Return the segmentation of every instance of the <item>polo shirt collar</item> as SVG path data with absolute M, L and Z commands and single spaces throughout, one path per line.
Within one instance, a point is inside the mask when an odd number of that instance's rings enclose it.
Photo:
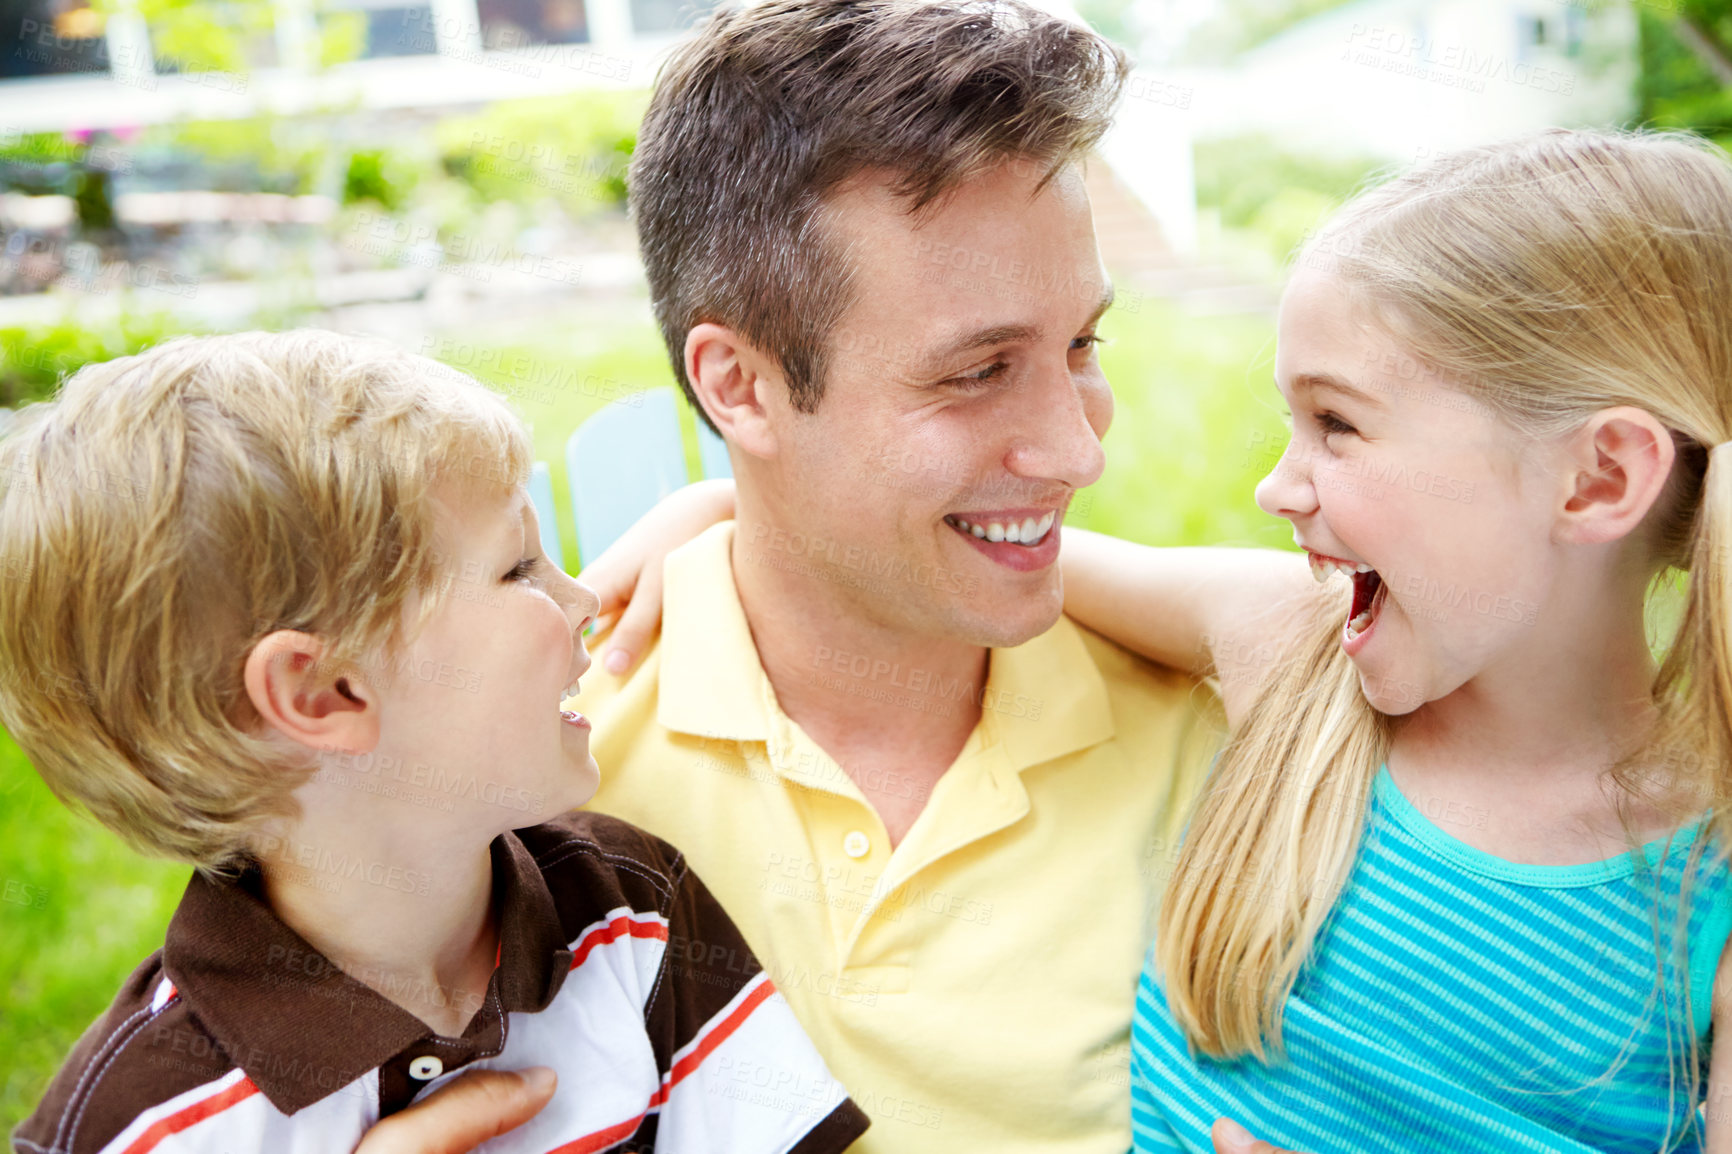
M 664 569 L 664 615 L 660 652 L 657 717 L 664 728 L 689 735 L 745 741 L 769 741 L 774 728 L 769 713 L 773 700 L 738 594 L 731 557 L 735 523 L 730 521 L 715 525 L 667 557 Z M 992 650 L 982 709 L 1013 767 L 1020 770 L 1111 739 L 1115 733 L 1106 685 L 1075 624 L 1063 616 L 1050 630 L 1016 647 Z
M 292 1115 L 437 1035 L 417 1017 L 336 967 L 276 916 L 262 898 L 262 877 L 255 866 L 236 878 L 214 880 L 195 872 L 168 929 L 163 954 L 165 973 L 223 1050 L 279 1110 Z M 463 1036 L 466 1047 L 445 1046 L 441 1053 L 483 1057 L 503 1046 L 506 1012 L 538 1012 L 553 1000 L 569 971 L 571 956 L 552 896 L 537 864 L 515 834 L 507 832 L 492 842 L 493 893 L 501 940 L 500 961 L 489 982 L 487 994 Z M 415 1087 L 400 1087 L 412 1097 Z

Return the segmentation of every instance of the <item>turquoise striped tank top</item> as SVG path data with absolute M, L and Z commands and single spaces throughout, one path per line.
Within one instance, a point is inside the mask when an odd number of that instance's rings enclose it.
M 1678 896 L 1696 826 L 1645 847 L 1647 870 L 1630 854 L 1586 865 L 1554 867 L 1511 864 L 1446 834 L 1401 794 L 1384 766 L 1375 777 L 1358 858 L 1284 1009 L 1285 1062 L 1267 1067 L 1250 1058 L 1228 1063 L 1192 1057 L 1151 968 L 1140 982 L 1132 1040 L 1132 1121 L 1136 1150 L 1209 1153 L 1211 1122 L 1226 1115 L 1280 1147 L 1323 1154 L 1474 1154 L 1509 1151 L 1638 1154 L 1701 1148 L 1701 1124 L 1686 1081 L 1669 1095 L 1669 1077 L 1685 1044 L 1698 1048 L 1705 1094 L 1712 978 L 1732 924 L 1732 890 L 1725 865 L 1705 851 L 1696 862 L 1687 927 L 1688 973 L 1681 982 L 1675 955 Z M 1665 948 L 1666 982 L 1660 990 L 1657 940 Z

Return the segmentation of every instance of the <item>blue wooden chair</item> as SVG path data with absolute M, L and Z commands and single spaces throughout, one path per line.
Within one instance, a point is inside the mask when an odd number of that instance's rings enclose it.
M 610 403 L 575 429 L 565 445 L 565 460 L 572 504 L 580 564 L 594 559 L 661 498 L 695 478 L 688 478 L 678 413 L 683 403 L 674 389 L 660 388 L 640 393 L 641 404 Z M 539 520 L 544 551 L 564 569 L 553 497 L 551 474 L 545 462 L 535 462 L 529 487 Z M 732 476 L 724 443 L 700 418 L 696 422 L 702 479 Z

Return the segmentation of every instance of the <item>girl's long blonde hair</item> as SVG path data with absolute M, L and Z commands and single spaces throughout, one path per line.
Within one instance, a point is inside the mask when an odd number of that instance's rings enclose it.
M 1535 438 L 1563 434 L 1606 406 L 1639 405 L 1668 426 L 1679 450 L 1666 493 L 1651 513 L 1658 570 L 1688 569 L 1684 613 L 1652 689 L 1661 720 L 1650 745 L 1611 769 L 1622 797 L 1642 799 L 1682 818 L 1712 808 L 1714 833 L 1725 834 L 1720 807 L 1732 754 L 1732 448 L 1713 449 L 1732 439 L 1732 163 L 1714 146 L 1680 135 L 1555 131 L 1507 144 L 1461 151 L 1401 176 L 1354 199 L 1300 250 L 1299 264 L 1338 278 L 1384 329 L 1430 370 Z M 1160 915 L 1155 949 L 1171 1011 L 1197 1051 L 1219 1058 L 1280 1055 L 1283 1006 L 1355 861 L 1371 782 L 1388 748 L 1392 723 L 1369 705 L 1338 639 L 1347 605 L 1327 597 L 1298 652 L 1286 654 L 1222 753 L 1191 821 Z

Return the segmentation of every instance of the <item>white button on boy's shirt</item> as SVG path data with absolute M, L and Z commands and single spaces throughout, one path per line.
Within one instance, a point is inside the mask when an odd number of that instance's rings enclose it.
M 429 1081 L 438 1077 L 443 1073 L 443 1062 L 436 1056 L 423 1056 L 412 1061 L 409 1067 L 409 1076 L 417 1080 Z
M 843 850 L 849 857 L 857 859 L 866 855 L 871 847 L 868 835 L 861 830 L 854 830 L 847 833 L 843 840 Z

